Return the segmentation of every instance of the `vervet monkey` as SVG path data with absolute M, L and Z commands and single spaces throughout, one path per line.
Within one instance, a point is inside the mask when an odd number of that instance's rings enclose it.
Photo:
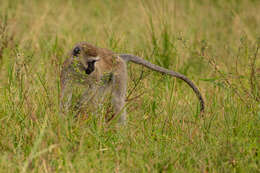
M 84 90 L 77 102 L 77 104 L 74 108 L 78 114 L 89 107 L 92 107 L 92 111 L 96 110 L 96 106 L 102 97 L 108 93 L 111 95 L 111 99 L 114 115 L 120 115 L 119 120 L 120 124 L 126 122 L 126 113 L 124 108 L 127 85 L 127 68 L 126 64 L 129 60 L 134 63 L 142 65 L 152 70 L 178 78 L 186 82 L 193 90 L 199 99 L 200 103 L 200 111 L 204 112 L 204 101 L 201 94 L 198 89 L 193 83 L 193 82 L 183 75 L 178 73 L 153 64 L 137 56 L 126 54 L 118 54 L 106 49 L 96 47 L 86 42 L 77 43 L 69 55 L 69 57 L 65 61 L 62 68 L 60 80 L 61 80 L 61 96 L 60 94 L 61 101 L 60 108 L 65 112 L 71 109 L 72 90 L 77 84 L 83 86 Z

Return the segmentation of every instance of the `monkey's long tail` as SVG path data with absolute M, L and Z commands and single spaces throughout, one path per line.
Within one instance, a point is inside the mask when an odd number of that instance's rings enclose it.
M 200 102 L 200 112 L 203 113 L 205 108 L 205 104 L 202 96 L 199 90 L 192 81 L 185 76 L 181 74 L 164 68 L 154 64 L 150 63 L 150 62 L 143 59 L 137 56 L 136 56 L 129 54 L 119 54 L 120 57 L 127 62 L 129 61 L 133 62 L 137 64 L 140 64 L 148 68 L 159 72 L 163 74 L 167 74 L 174 77 L 181 79 L 187 83 L 193 90 L 197 96 Z

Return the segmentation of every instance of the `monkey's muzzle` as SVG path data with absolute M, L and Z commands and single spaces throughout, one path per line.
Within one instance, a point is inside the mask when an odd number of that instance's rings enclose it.
M 88 67 L 84 69 L 86 74 L 88 74 L 88 75 L 92 73 L 95 69 L 95 62 L 88 62 Z
M 85 73 L 89 75 L 90 74 L 95 70 L 95 63 L 101 59 L 98 57 L 93 58 L 95 57 L 92 58 L 89 58 L 87 62 L 87 68 L 85 68 Z

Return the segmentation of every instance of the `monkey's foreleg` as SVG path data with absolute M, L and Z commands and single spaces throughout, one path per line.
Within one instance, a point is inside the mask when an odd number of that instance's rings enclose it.
M 89 88 L 81 95 L 80 99 L 74 107 L 74 111 L 76 112 L 75 116 L 77 117 L 81 114 L 83 113 L 88 109 L 89 111 L 94 110 L 95 110 L 95 104 L 93 104 L 93 100 L 96 100 L 93 98 L 95 98 L 97 93 L 97 89 L 96 88 L 94 89 Z
M 66 84 L 65 82 L 61 88 L 60 103 L 60 110 L 62 113 L 66 113 L 68 112 L 71 105 L 72 93 L 71 87 L 69 87 L 67 83 Z
M 75 106 L 74 109 L 76 112 L 76 116 L 85 112 L 90 112 L 94 113 L 94 114 L 98 112 L 98 107 L 103 101 L 104 97 L 106 94 L 107 90 L 107 86 L 102 85 L 98 85 L 87 89 L 81 96 L 81 97 L 78 102 Z

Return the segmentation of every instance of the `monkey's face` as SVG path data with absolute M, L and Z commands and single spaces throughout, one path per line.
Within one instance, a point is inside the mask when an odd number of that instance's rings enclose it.
M 91 74 L 95 69 L 95 64 L 100 58 L 98 57 L 97 50 L 86 43 L 82 43 L 75 46 L 72 52 L 72 54 L 74 61 L 72 62 L 76 63 L 76 68 L 78 68 L 77 70 L 86 72 L 84 73 L 87 74 Z

